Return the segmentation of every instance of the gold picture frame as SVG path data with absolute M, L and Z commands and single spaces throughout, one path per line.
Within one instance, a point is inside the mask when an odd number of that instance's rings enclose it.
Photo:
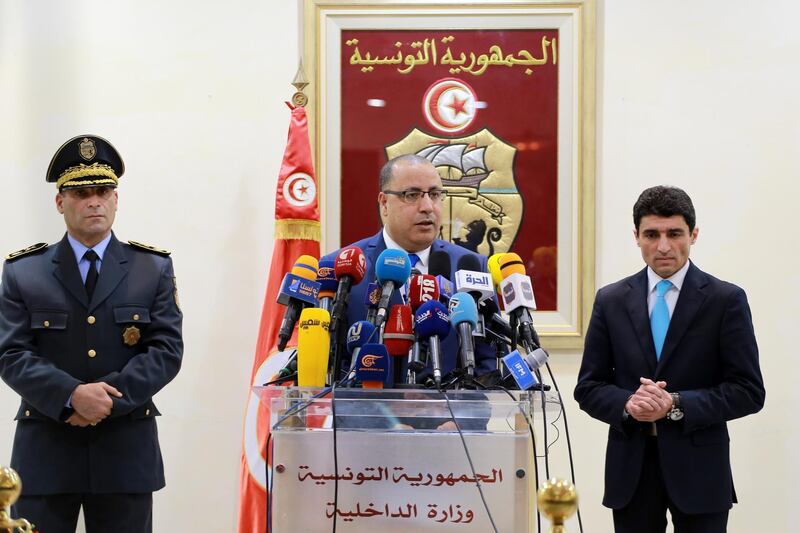
M 557 1 L 415 1 L 303 0 L 302 27 L 303 66 L 312 85 L 307 89 L 309 126 L 319 186 L 322 227 L 322 249 L 328 251 L 345 244 L 340 242 L 341 108 L 341 81 L 342 32 L 355 29 L 386 30 L 497 29 L 557 29 L 560 38 L 558 45 L 558 199 L 558 286 L 556 311 L 535 311 L 534 321 L 545 348 L 553 350 L 581 350 L 595 291 L 595 115 L 595 31 L 596 27 L 595 0 Z

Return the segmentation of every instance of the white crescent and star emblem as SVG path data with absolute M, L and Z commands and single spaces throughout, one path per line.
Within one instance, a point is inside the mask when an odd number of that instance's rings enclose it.
M 316 187 L 313 178 L 307 174 L 302 172 L 298 172 L 289 176 L 285 181 L 283 187 L 283 195 L 290 204 L 297 207 L 303 207 L 312 203 L 316 198 Z
M 443 132 L 452 133 L 464 130 L 474 121 L 476 114 L 476 106 L 477 96 L 475 92 L 467 83 L 455 78 L 444 78 L 435 82 L 427 89 L 423 98 L 423 113 L 429 125 Z

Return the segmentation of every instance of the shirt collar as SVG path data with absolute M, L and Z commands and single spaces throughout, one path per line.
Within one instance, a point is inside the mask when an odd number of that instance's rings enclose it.
M 405 250 L 392 239 L 388 234 L 385 228 L 381 231 L 383 231 L 383 237 L 386 244 L 387 249 L 394 249 L 406 251 L 408 253 L 412 253 Z M 428 262 L 432 245 L 422 250 L 417 252 L 413 252 L 419 257 L 419 263 L 420 263 L 427 268 L 428 266 Z
M 679 292 L 681 289 L 690 265 L 690 260 L 687 260 L 683 267 L 673 274 L 671 277 L 667 278 Z M 647 268 L 648 282 L 648 294 L 654 291 L 657 284 L 664 279 L 654 272 L 652 268 L 648 266 Z
M 78 263 L 82 260 L 84 255 L 89 248 L 84 245 L 67 233 L 67 239 L 74 253 Z M 111 233 L 99 243 L 90 249 L 96 252 L 101 262 L 102 262 L 104 255 L 111 238 Z

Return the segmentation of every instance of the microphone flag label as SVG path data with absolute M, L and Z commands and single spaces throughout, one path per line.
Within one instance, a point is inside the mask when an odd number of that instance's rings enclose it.
M 529 368 L 518 350 L 515 350 L 502 358 L 503 363 L 512 375 L 520 390 L 527 390 L 539 382 Z

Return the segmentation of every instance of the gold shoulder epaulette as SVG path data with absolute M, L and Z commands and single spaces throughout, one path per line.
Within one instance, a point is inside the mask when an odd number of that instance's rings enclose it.
M 167 250 L 158 248 L 150 245 L 135 241 L 129 239 L 128 243 L 133 247 L 151 252 L 161 255 L 166 256 L 170 256 L 171 252 Z
M 45 249 L 49 246 L 47 243 L 38 243 L 28 247 L 11 253 L 4 257 L 7 260 L 11 260 L 15 259 L 34 253 L 41 251 Z

